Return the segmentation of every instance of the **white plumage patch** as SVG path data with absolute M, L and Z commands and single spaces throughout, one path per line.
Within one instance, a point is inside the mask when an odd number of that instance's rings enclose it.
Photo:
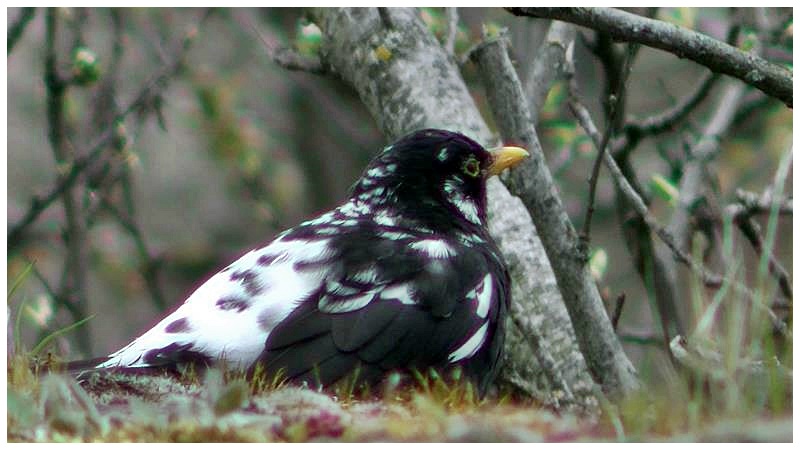
M 325 297 L 319 302 L 318 307 L 319 310 L 326 313 L 341 313 L 353 311 L 360 309 L 370 303 L 376 295 L 372 290 L 363 294 L 354 296 L 344 299 L 334 299 L 330 297 Z
M 477 206 L 473 200 L 464 195 L 464 194 L 460 188 L 460 180 L 457 178 L 446 180 L 443 186 L 448 202 L 455 206 L 466 219 L 471 222 L 479 225 L 481 224 Z
M 422 252 L 433 258 L 447 258 L 456 254 L 455 250 L 445 241 L 440 239 L 424 239 L 411 243 L 409 247 L 414 250 Z
M 362 283 L 368 284 L 375 283 L 378 278 L 378 273 L 374 267 L 356 273 L 351 276 L 352 280 Z
M 377 212 L 373 217 L 373 219 L 376 224 L 391 227 L 396 225 L 396 217 L 392 215 L 385 209 Z
M 385 174 L 384 169 L 381 167 L 376 167 L 372 168 L 367 171 L 367 175 L 368 177 L 377 178 L 383 177 Z
M 335 280 L 328 280 L 326 283 L 326 291 L 334 295 L 339 296 L 348 296 L 356 294 L 360 291 L 355 288 L 342 285 L 341 283 Z
M 394 240 L 410 239 L 414 237 L 407 233 L 390 231 L 379 232 L 379 236 L 387 239 Z
M 416 303 L 413 297 L 413 289 L 409 283 L 403 283 L 401 284 L 397 284 L 391 287 L 386 288 L 381 292 L 380 297 L 383 300 L 396 300 L 403 304 L 410 305 L 415 305 Z
M 491 305 L 493 286 L 492 274 L 487 274 L 467 295 L 467 299 L 473 299 L 477 302 L 476 313 L 480 318 L 486 318 Z
M 370 207 L 368 203 L 352 200 L 351 200 L 346 203 L 337 209 L 340 213 L 346 216 L 351 217 L 358 217 L 370 213 Z
M 476 244 L 482 244 L 486 242 L 479 235 L 474 234 L 457 233 L 459 242 L 467 246 L 471 247 Z
M 473 356 L 484 343 L 487 337 L 488 321 L 487 321 L 463 344 L 458 348 L 449 354 L 448 361 L 453 363 Z
M 309 220 L 302 223 L 301 226 L 305 226 L 309 225 L 313 226 L 317 225 L 328 224 L 334 219 L 335 215 L 332 211 L 330 211 L 312 220 Z
M 300 301 L 319 288 L 326 274 L 324 270 L 297 271 L 293 266 L 298 261 L 317 260 L 327 254 L 327 241 L 277 240 L 267 247 L 249 252 L 201 285 L 180 307 L 142 335 L 120 350 L 112 354 L 109 359 L 98 367 L 144 367 L 149 364 L 143 358 L 148 352 L 176 344 L 181 346 L 189 344 L 191 351 L 198 352 L 212 359 L 224 361 L 232 368 L 245 368 L 251 365 L 264 349 L 264 344 L 275 325 L 286 317 L 298 306 Z

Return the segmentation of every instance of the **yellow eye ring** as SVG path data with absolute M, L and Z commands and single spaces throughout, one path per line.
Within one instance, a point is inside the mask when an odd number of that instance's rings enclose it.
M 461 170 L 467 175 L 471 177 L 477 177 L 480 173 L 480 165 L 478 161 L 474 157 L 470 157 L 470 158 L 466 160 Z

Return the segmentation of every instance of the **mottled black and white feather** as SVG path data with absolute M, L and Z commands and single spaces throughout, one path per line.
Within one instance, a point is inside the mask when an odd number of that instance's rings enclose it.
M 502 258 L 486 229 L 486 178 L 492 155 L 478 144 L 460 134 L 437 130 L 425 130 L 410 135 L 387 147 L 369 165 L 344 204 L 281 234 L 269 245 L 251 251 L 206 281 L 175 311 L 96 367 L 105 368 L 169 367 L 187 361 L 224 362 L 229 367 L 249 368 L 260 362 L 269 371 L 282 370 L 289 379 L 331 384 L 358 368 L 362 380 L 376 383 L 388 370 L 459 365 L 484 388 L 494 377 L 502 350 L 505 318 L 509 300 L 509 278 Z

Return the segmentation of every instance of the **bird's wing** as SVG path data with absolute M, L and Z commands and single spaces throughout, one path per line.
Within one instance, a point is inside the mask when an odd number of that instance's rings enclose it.
M 340 236 L 334 244 L 336 254 L 327 277 L 317 292 L 279 323 L 268 338 L 264 352 L 259 359 L 268 371 L 284 370 L 286 377 L 329 385 L 359 366 L 363 379 L 375 380 L 387 370 L 412 367 L 421 368 L 451 364 L 467 364 L 483 350 L 492 347 L 479 356 L 487 366 L 495 365 L 500 352 L 495 339 L 501 308 L 505 307 L 508 283 L 502 264 L 478 250 L 435 235 L 420 236 L 401 231 L 379 231 L 361 227 L 358 231 Z
M 318 290 L 326 275 L 324 265 L 311 270 L 297 270 L 298 265 L 318 263 L 333 254 L 328 247 L 331 239 L 283 240 L 279 238 L 268 246 L 251 251 L 206 281 L 178 308 L 145 333 L 112 355 L 97 367 L 141 367 L 168 366 L 176 363 L 201 361 L 206 362 L 224 361 L 231 367 L 248 368 L 258 357 L 271 330 L 307 297 Z

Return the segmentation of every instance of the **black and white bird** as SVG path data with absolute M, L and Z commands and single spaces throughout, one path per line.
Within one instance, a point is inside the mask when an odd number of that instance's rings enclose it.
M 205 281 L 181 306 L 128 345 L 106 357 L 94 361 L 94 369 L 135 368 L 174 368 L 186 363 L 224 363 L 227 367 L 250 369 L 261 363 L 268 373 L 282 370 L 287 379 L 328 386 L 357 369 L 361 381 L 376 383 L 389 371 L 459 366 L 484 391 L 496 374 L 504 342 L 504 322 L 510 299 L 510 279 L 502 256 L 486 229 L 486 179 L 521 161 L 528 153 L 519 147 L 504 147 L 489 151 L 461 133 L 430 129 L 412 133 L 389 145 L 370 163 L 343 205 L 286 231 L 268 245 L 251 251 Z

